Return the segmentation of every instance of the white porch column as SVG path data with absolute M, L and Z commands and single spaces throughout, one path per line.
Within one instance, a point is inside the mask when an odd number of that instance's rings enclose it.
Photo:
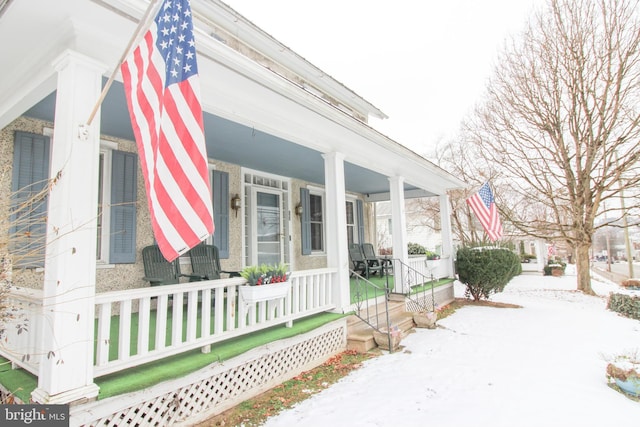
M 348 242 L 346 232 L 347 227 L 346 220 L 346 202 L 344 168 L 344 154 L 332 152 L 323 155 L 325 176 L 326 224 L 325 236 L 326 236 L 327 267 L 339 269 L 332 287 L 333 298 L 338 312 L 349 311 L 350 303 L 349 269 Z
M 391 217 L 392 227 L 392 242 L 393 258 L 398 259 L 405 264 L 408 264 L 408 250 L 406 217 L 404 193 L 404 177 L 396 176 L 389 178 L 390 184 Z M 396 289 L 395 292 L 404 292 L 404 289 Z
M 450 206 L 448 194 L 439 195 L 440 214 L 442 249 L 442 256 L 443 260 L 440 262 L 446 262 L 446 271 L 447 277 L 453 277 L 455 272 L 454 265 L 454 260 L 455 256 L 453 247 L 451 222 L 450 215 Z
M 57 404 L 97 397 L 98 389 L 93 380 L 94 302 L 95 297 L 97 208 L 98 190 L 98 168 L 100 144 L 100 122 L 98 114 L 86 133 L 79 132 L 79 125 L 85 123 L 101 91 L 102 74 L 106 67 L 77 52 L 66 51 L 54 63 L 58 77 L 54 130 L 51 153 L 51 175 L 52 181 L 48 204 L 48 221 L 43 296 L 43 312 L 45 329 L 42 333 L 42 346 L 44 353 L 39 367 L 38 386 L 31 396 L 36 402 Z

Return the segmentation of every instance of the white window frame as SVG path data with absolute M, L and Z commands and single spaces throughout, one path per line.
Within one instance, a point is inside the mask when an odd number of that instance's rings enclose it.
M 293 246 L 291 241 L 292 229 L 291 207 L 292 187 L 292 181 L 290 177 L 283 176 L 255 169 L 240 167 L 240 190 L 239 194 L 243 202 L 240 210 L 242 235 L 242 253 L 243 267 L 247 266 L 252 264 L 255 257 L 252 251 L 255 250 L 249 240 L 251 232 L 248 228 L 253 228 L 253 222 L 250 218 L 253 208 L 253 193 L 254 189 L 258 189 L 281 192 L 282 210 L 282 228 L 285 235 L 286 242 L 283 243 L 283 254 L 285 261 L 293 271 L 295 269 L 293 253 Z M 279 181 L 279 185 L 270 185 L 273 183 L 254 183 L 254 178 L 258 179 Z M 246 181 L 246 177 L 250 177 L 250 182 Z
M 351 203 L 353 207 L 352 211 L 353 213 L 353 223 L 351 224 L 347 223 L 347 231 L 351 227 L 353 227 L 353 235 L 354 239 L 353 243 L 362 243 L 364 242 L 359 242 L 358 237 L 358 232 L 359 228 L 357 207 L 357 197 L 347 195 L 346 198 L 345 203 Z M 348 217 L 344 219 L 348 222 Z
M 109 266 L 110 240 L 110 216 L 112 169 L 112 152 L 118 149 L 118 144 L 112 141 L 100 140 L 100 153 L 103 157 L 102 184 L 102 200 L 97 202 L 102 204 L 102 221 L 100 253 L 102 257 L 98 258 L 96 253 L 96 263 L 101 266 Z

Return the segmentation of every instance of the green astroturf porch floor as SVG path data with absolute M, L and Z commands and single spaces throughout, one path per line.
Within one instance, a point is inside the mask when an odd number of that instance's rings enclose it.
M 281 325 L 211 345 L 211 353 L 202 353 L 199 348 L 181 354 L 142 365 L 116 373 L 97 378 L 95 382 L 100 388 L 98 399 L 102 399 L 152 386 L 163 381 L 181 377 L 207 366 L 212 363 L 231 359 L 249 350 L 271 342 L 308 332 L 343 316 L 342 314 L 323 313 L 294 321 L 292 329 Z M 37 377 L 22 369 L 12 369 L 9 361 L 0 356 L 0 384 L 24 402 L 29 402 L 31 393 L 37 386 Z M 384 294 L 385 277 L 372 276 L 369 280 L 378 287 L 367 294 L 371 297 Z M 131 350 L 134 355 L 137 350 L 137 313 L 132 315 Z M 149 340 L 149 349 L 155 348 L 155 311 L 152 311 Z M 119 320 L 118 316 L 112 316 L 111 343 L 118 343 L 117 328 Z M 356 279 L 350 279 L 351 301 L 354 302 Z M 452 279 L 443 279 L 435 282 L 434 288 L 454 281 Z M 117 357 L 117 344 L 110 347 L 110 359 Z M 414 287 L 413 292 L 420 288 L 431 289 L 431 283 L 418 287 Z M 171 329 L 171 318 L 167 322 L 168 340 Z M 183 335 L 186 336 L 186 318 L 185 316 Z M 393 287 L 393 277 L 389 277 L 390 286 Z M 186 316 L 186 310 L 182 315 Z
M 310 317 L 294 321 L 292 328 L 286 328 L 283 324 L 211 345 L 211 353 L 203 353 L 197 349 L 101 377 L 95 379 L 95 383 L 100 387 L 98 399 L 103 399 L 117 395 L 134 391 L 149 387 L 164 381 L 181 377 L 207 366 L 212 363 L 230 359 L 252 349 L 271 342 L 308 332 L 334 320 L 341 318 L 343 314 L 327 313 L 321 313 Z M 31 393 L 37 386 L 37 377 L 22 369 L 11 369 L 11 363 L 7 360 L 0 357 L 0 383 L 17 397 L 24 402 L 29 402 Z
M 360 285 L 370 287 L 367 291 L 367 297 L 372 298 L 383 295 L 387 280 L 392 292 L 394 287 L 394 276 L 383 276 L 371 275 L 368 280 L 372 285 L 363 280 L 360 280 Z M 432 284 L 433 282 L 433 289 L 450 283 L 454 281 L 454 279 L 448 278 L 444 278 L 431 282 L 427 282 L 421 285 L 412 287 L 411 293 L 414 294 L 427 290 L 431 290 Z M 353 276 L 350 280 L 350 296 L 352 304 L 356 302 L 357 286 L 357 281 Z

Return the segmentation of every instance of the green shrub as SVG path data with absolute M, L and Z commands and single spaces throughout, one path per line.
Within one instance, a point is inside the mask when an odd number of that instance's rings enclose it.
M 565 271 L 566 265 L 567 264 L 557 257 L 549 258 L 548 263 L 543 268 L 543 273 L 545 276 L 549 275 L 553 275 L 554 270 L 560 271 L 555 275 L 563 275 Z
M 635 319 L 640 320 L 640 297 L 623 294 L 611 293 L 608 301 L 607 308 L 612 311 L 622 314 L 623 316 Z
M 507 249 L 501 248 L 460 248 L 457 253 L 456 266 L 456 270 L 459 279 L 466 287 L 465 296 L 470 297 L 477 301 L 483 298 L 488 299 L 492 293 L 502 292 L 507 283 L 514 277 L 521 273 L 522 269 L 519 256 Z
M 426 254 L 427 251 L 425 247 L 419 244 L 410 242 L 409 244 L 408 242 L 408 254 L 411 255 L 422 255 Z
M 408 255 L 426 255 L 427 259 L 432 260 L 439 259 L 439 255 L 432 251 L 428 250 L 423 246 L 419 244 L 410 242 L 408 245 Z

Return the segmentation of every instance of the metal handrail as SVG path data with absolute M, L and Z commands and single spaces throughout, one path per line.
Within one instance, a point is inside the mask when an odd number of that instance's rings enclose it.
M 408 307 L 414 309 L 412 311 L 424 312 L 436 310 L 435 293 L 435 279 L 433 273 L 433 269 L 429 269 L 430 275 L 428 276 L 400 260 L 396 258 L 389 259 L 393 266 L 395 293 L 403 294 L 408 301 Z M 428 259 L 424 262 L 428 269 Z
M 384 319 L 384 324 L 386 331 L 388 342 L 389 351 L 392 352 L 391 333 L 391 329 L 388 304 L 390 292 L 388 277 L 385 283 L 385 287 L 383 288 L 375 284 L 355 271 L 350 270 L 351 277 L 355 277 L 356 281 L 354 303 L 356 309 L 354 313 L 361 320 L 379 333 L 383 333 L 380 323 L 382 316 Z M 377 299 L 384 294 L 384 312 L 380 308 L 380 304 Z
M 391 343 L 392 335 L 388 304 L 390 293 L 403 294 L 409 311 L 426 312 L 436 310 L 435 293 L 435 279 L 433 273 L 433 269 L 429 269 L 430 275 L 428 276 L 416 269 L 396 258 L 384 258 L 385 266 L 384 270 L 385 282 L 384 288 L 377 285 L 353 270 L 350 270 L 351 276 L 356 278 L 355 301 L 355 315 L 376 331 L 384 333 L 381 328 L 385 327 L 390 349 L 392 348 Z M 377 297 L 384 292 L 384 314 Z M 393 277 L 393 285 L 389 282 Z

